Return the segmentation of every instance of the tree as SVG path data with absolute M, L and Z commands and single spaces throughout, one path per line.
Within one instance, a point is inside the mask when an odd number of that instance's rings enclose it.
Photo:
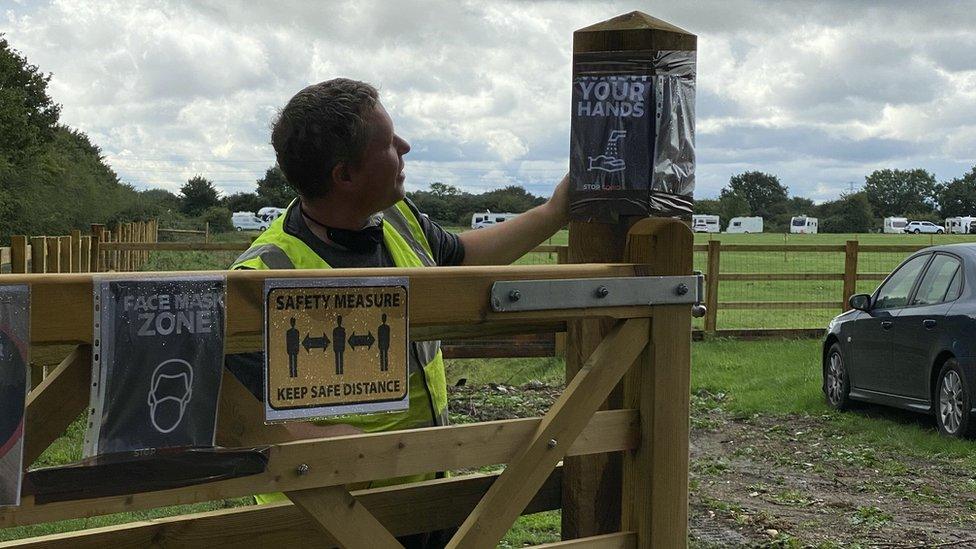
M 695 214 L 714 215 L 721 215 L 721 204 L 720 200 L 712 199 L 700 199 L 695 201 L 693 209 Z
M 746 216 L 750 215 L 750 207 L 746 199 L 736 193 L 725 193 L 719 200 L 719 210 L 718 214 L 726 224 L 734 217 Z
M 462 195 L 462 191 L 458 187 L 439 182 L 430 183 L 430 193 L 441 198 L 447 198 L 458 197 Z
M 881 217 L 896 216 L 901 216 L 911 213 L 921 213 L 932 212 L 936 197 L 937 183 L 934 175 L 922 169 L 902 170 L 885 169 L 876 171 L 865 177 L 864 194 L 877 215 Z
M 820 225 L 823 232 L 830 233 L 865 233 L 870 231 L 874 224 L 874 213 L 864 191 L 855 193 L 843 195 L 837 200 L 823 204 L 818 207 L 817 213 L 823 220 Z
M 778 213 L 782 213 L 787 201 L 788 189 L 781 184 L 776 176 L 757 171 L 753 171 L 731 176 L 728 186 L 721 191 L 721 198 L 731 194 L 736 194 L 744 199 L 749 207 L 751 215 L 760 216 L 768 218 Z
M 256 213 L 263 205 L 263 201 L 256 193 L 239 192 L 228 196 L 222 200 L 222 205 L 230 211 L 235 212 L 242 211 Z
M 257 195 L 263 203 L 262 206 L 269 206 L 283 208 L 288 206 L 297 195 L 294 190 L 288 182 L 282 170 L 276 165 L 266 170 L 265 176 L 257 180 Z
M 198 175 L 188 180 L 180 189 L 181 211 L 186 214 L 191 216 L 195 216 L 199 215 L 209 208 L 220 206 L 220 200 L 217 190 L 211 181 Z
M 938 200 L 942 217 L 972 216 L 976 211 L 976 165 L 969 172 L 960 178 L 956 178 L 938 188 Z
M 53 139 L 59 117 L 61 107 L 47 95 L 47 87 L 51 74 L 45 75 L 39 71 L 37 66 L 29 64 L 26 59 L 10 46 L 6 39 L 0 33 L 0 161 L 21 165 L 38 152 L 40 147 Z

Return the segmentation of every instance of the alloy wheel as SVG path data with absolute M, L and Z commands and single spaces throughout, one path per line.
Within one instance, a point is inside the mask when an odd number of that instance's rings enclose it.
M 941 421 L 946 431 L 950 434 L 956 434 L 960 427 L 963 416 L 963 388 L 961 380 L 957 372 L 953 370 L 948 370 L 942 380 L 939 401 L 939 412 Z
M 827 376 L 827 396 L 831 404 L 836 406 L 841 402 L 843 397 L 844 379 L 845 372 L 844 371 L 842 359 L 839 353 L 835 352 L 830 355 L 829 360 Z

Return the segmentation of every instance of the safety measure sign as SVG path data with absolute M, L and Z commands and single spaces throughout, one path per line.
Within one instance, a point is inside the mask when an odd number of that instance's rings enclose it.
M 275 421 L 401 410 L 408 408 L 408 278 L 378 277 L 374 278 L 274 279 L 265 281 L 265 385 L 266 421 Z

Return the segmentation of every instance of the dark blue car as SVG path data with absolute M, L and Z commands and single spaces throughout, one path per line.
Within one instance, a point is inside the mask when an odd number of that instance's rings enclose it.
M 856 400 L 934 414 L 939 430 L 946 435 L 964 437 L 976 436 L 976 422 L 973 418 L 976 382 L 976 253 L 976 243 L 930 247 L 914 253 L 889 275 L 872 295 L 858 294 L 849 298 L 850 310 L 834 318 L 829 325 L 823 347 L 823 388 L 828 405 L 843 410 Z

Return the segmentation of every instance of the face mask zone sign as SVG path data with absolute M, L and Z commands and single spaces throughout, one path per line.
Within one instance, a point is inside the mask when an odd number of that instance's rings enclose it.
M 267 280 L 265 287 L 265 385 L 266 421 L 277 421 L 403 410 L 408 407 L 408 279 L 396 277 L 372 278 L 299 279 Z

